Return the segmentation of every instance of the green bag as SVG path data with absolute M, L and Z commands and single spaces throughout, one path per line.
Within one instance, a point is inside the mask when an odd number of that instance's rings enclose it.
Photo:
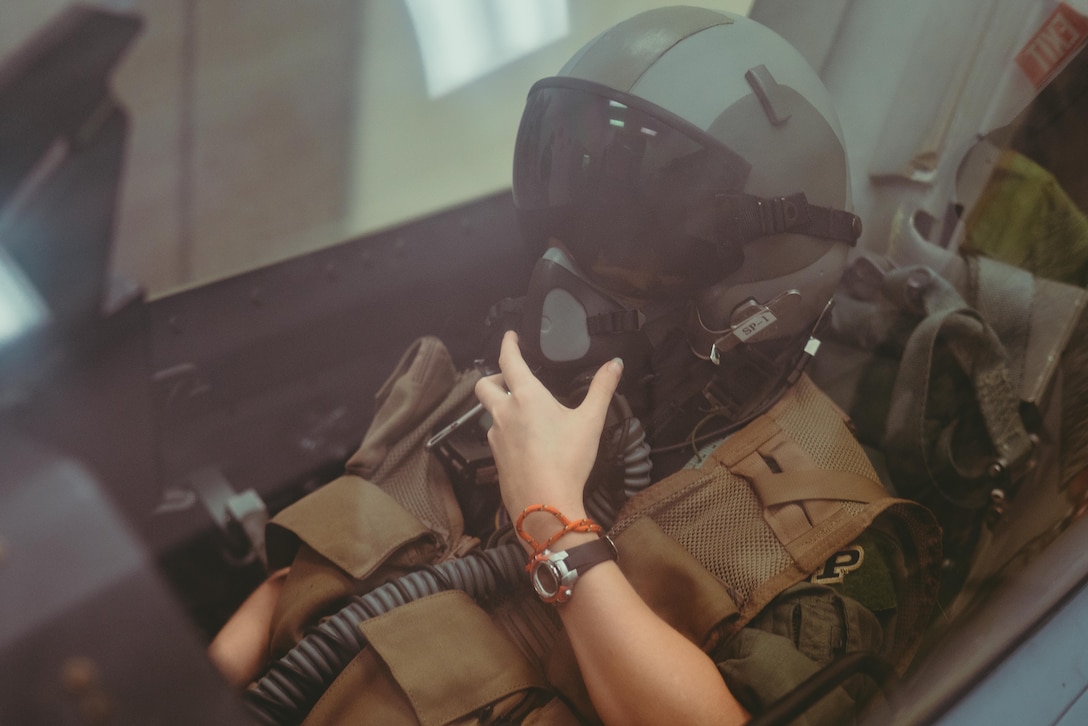
M 1035 489 L 1043 458 L 1059 470 L 1045 474 L 1063 487 L 1088 465 L 1087 410 L 1085 290 L 1038 277 L 1025 270 L 981 256 L 954 258 L 956 284 L 923 266 L 885 270 L 869 258 L 858 258 L 847 271 L 837 298 L 830 343 L 817 359 L 812 374 L 852 416 L 858 436 L 895 494 L 921 502 L 935 512 L 944 530 L 945 567 L 942 600 L 947 601 L 964 585 L 985 529 L 993 527 L 1022 489 Z

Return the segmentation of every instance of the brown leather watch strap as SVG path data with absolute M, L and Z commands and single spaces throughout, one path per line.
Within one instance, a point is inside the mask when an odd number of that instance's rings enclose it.
M 583 575 L 592 567 L 605 561 L 618 559 L 618 554 L 614 544 L 611 539 L 606 536 L 595 540 L 578 545 L 568 550 L 564 563 L 568 571 L 576 571 L 579 575 Z

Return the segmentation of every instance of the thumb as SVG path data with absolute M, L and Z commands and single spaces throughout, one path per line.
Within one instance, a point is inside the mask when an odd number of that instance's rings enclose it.
M 609 405 L 621 379 L 623 371 L 623 361 L 619 358 L 615 358 L 602 366 L 597 372 L 591 382 L 589 388 L 580 408 L 584 408 L 598 415 L 603 420 Z

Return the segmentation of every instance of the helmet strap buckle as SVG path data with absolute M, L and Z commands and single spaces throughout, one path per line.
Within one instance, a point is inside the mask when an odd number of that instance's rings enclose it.
M 762 236 L 784 232 L 808 221 L 811 217 L 806 197 L 802 192 L 788 196 L 781 196 L 768 199 L 757 199 L 756 204 L 761 224 Z
M 746 194 L 718 194 L 715 198 L 718 208 L 717 226 L 720 243 L 726 246 L 741 246 L 760 238 L 786 232 L 793 232 L 838 241 L 855 246 L 862 231 L 860 218 L 848 211 L 809 204 L 804 193 L 800 192 L 791 195 L 767 198 Z

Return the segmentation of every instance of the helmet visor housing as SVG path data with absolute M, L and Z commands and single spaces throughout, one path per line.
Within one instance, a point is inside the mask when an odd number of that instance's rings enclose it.
M 560 242 L 595 283 L 616 294 L 639 299 L 682 298 L 739 268 L 744 256 L 740 249 L 720 249 L 715 239 L 715 195 L 741 191 L 751 168 L 746 161 L 694 125 L 651 103 L 600 84 L 574 78 L 560 77 L 541 80 L 531 88 L 515 146 L 513 193 L 526 240 L 538 254 L 550 243 Z

